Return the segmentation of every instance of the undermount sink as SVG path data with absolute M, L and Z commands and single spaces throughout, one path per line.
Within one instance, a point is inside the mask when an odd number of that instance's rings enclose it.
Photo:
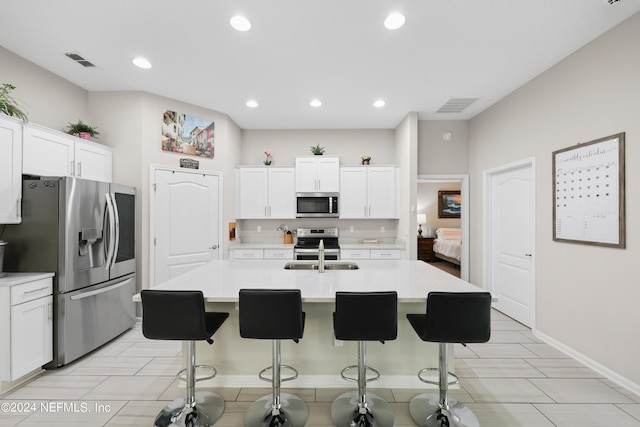
M 350 262 L 325 262 L 325 270 L 356 270 L 360 268 L 356 263 Z M 284 269 L 291 270 L 318 270 L 318 263 L 300 262 L 290 262 L 284 265 Z

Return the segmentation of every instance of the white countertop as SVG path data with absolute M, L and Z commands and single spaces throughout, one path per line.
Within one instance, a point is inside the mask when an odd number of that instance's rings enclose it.
M 430 291 L 467 292 L 478 292 L 484 290 L 421 261 L 397 260 L 391 261 L 361 260 L 356 263 L 361 267 L 357 270 L 328 270 L 323 273 L 313 270 L 284 270 L 285 260 L 222 260 L 212 262 L 161 284 L 153 289 L 174 290 L 202 290 L 206 302 L 237 302 L 240 288 L 301 289 L 303 302 L 333 302 L 337 291 L 376 291 L 397 290 L 399 302 L 423 302 Z M 140 295 L 136 294 L 133 301 L 140 301 Z
M 0 287 L 8 287 L 17 285 L 54 276 L 54 273 L 19 273 L 7 272 L 5 277 L 0 277 Z

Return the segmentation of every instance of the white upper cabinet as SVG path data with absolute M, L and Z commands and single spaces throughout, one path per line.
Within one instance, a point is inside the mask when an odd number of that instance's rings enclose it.
M 0 148 L 2 152 L 0 156 L 0 224 L 17 223 L 21 223 L 21 205 L 22 183 L 21 179 L 22 161 L 22 122 L 0 114 Z
M 241 167 L 236 170 L 237 192 L 237 198 L 236 215 L 238 219 L 254 219 L 275 218 L 282 219 L 295 218 L 294 168 L 284 167 Z
M 112 182 L 112 153 L 111 148 L 95 143 L 89 141 L 77 140 L 75 143 L 74 157 L 75 165 L 75 176 L 79 178 L 108 182 Z
M 102 181 L 111 182 L 112 178 L 112 151 L 110 147 L 81 139 L 61 132 L 32 125 L 27 125 L 24 130 L 23 151 L 23 173 L 41 176 L 72 176 L 80 178 Z
M 340 192 L 340 169 L 338 156 L 325 156 L 319 155 L 317 156 L 302 156 L 296 157 L 295 164 L 295 173 L 296 179 L 295 192 Z
M 340 168 L 340 218 L 364 218 L 393 219 L 398 218 L 398 168 L 394 166 L 349 166 Z

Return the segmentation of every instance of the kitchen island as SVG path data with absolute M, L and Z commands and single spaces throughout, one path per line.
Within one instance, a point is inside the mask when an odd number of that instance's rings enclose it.
M 483 290 L 421 261 L 385 261 L 363 260 L 357 262 L 359 270 L 327 270 L 323 273 L 313 270 L 284 270 L 285 260 L 226 260 L 214 261 L 153 288 L 167 290 L 202 290 L 208 311 L 227 311 L 231 316 L 214 336 L 215 344 L 198 343 L 196 353 L 198 364 L 213 364 L 220 374 L 211 383 L 220 386 L 269 386 L 257 378 L 258 371 L 271 363 L 271 341 L 242 339 L 239 335 L 237 300 L 241 288 L 300 289 L 306 318 L 304 336 L 298 344 L 288 340 L 282 342 L 282 362 L 297 368 L 300 374 L 299 378 L 286 384 L 291 387 L 354 387 L 340 378 L 340 369 L 356 363 L 357 347 L 356 342 L 342 342 L 334 340 L 332 318 L 336 291 L 380 291 L 395 290 L 398 294 L 398 338 L 385 343 L 371 342 L 367 344 L 367 363 L 381 372 L 381 380 L 374 386 L 405 387 L 425 387 L 416 377 L 418 371 L 424 367 L 438 366 L 438 344 L 421 342 L 406 319 L 406 313 L 423 313 L 426 308 L 426 296 L 430 291 L 478 292 Z M 133 301 L 141 301 L 138 293 Z

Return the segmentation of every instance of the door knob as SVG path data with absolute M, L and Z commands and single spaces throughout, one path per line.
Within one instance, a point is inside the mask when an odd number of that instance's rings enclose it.
M 527 257 L 531 257 L 533 255 L 529 253 L 528 253 L 524 255 Z
M 214 250 L 218 248 L 218 245 L 214 245 L 209 248 L 213 250 Z

